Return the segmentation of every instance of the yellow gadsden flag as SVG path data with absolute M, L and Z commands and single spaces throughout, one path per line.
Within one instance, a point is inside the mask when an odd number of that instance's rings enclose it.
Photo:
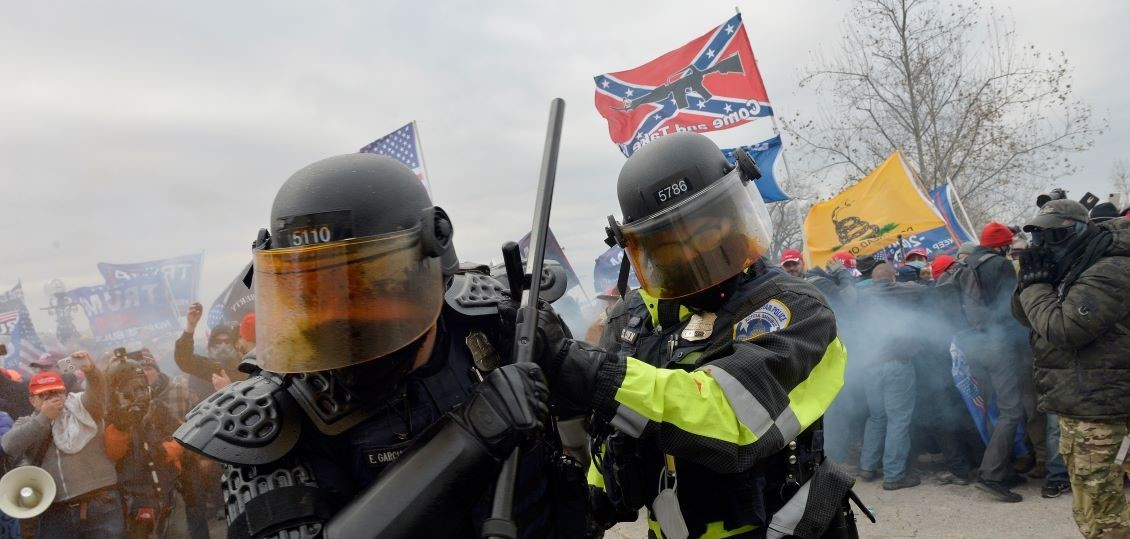
M 930 201 L 918 187 L 918 183 L 900 154 L 897 150 L 880 166 L 863 179 L 828 201 L 816 204 L 810 210 L 804 224 L 807 256 L 810 267 L 823 266 L 835 252 L 845 250 L 858 257 L 872 254 L 897 241 L 899 235 L 906 237 L 944 226 L 945 222 Z

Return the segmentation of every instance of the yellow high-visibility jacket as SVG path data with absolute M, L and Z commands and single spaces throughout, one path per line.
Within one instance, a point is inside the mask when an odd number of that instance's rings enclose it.
M 665 468 L 663 455 L 673 455 L 678 479 L 677 496 L 692 537 L 758 536 L 782 503 L 779 483 L 790 477 L 783 471 L 787 446 L 822 417 L 843 384 L 847 353 L 836 334 L 835 318 L 821 293 L 810 284 L 759 264 L 743 275 L 732 293 L 714 313 L 696 313 L 680 305 L 676 323 L 673 317 L 665 328 L 660 325 L 660 309 L 674 310 L 641 291 L 632 291 L 611 313 L 600 345 L 620 357 L 620 362 L 606 368 L 596 390 L 596 413 L 617 430 L 638 440 L 642 486 L 649 509 Z M 596 464 L 590 469 L 589 481 L 598 496 L 610 480 Z M 751 492 L 759 486 L 771 486 L 779 492 Z M 652 530 L 662 537 L 653 515 Z

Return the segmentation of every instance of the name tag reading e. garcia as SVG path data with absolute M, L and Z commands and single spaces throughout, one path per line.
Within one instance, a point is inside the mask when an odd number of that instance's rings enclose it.
M 657 203 L 663 204 L 677 198 L 688 194 L 692 192 L 694 188 L 685 178 L 674 181 L 669 181 L 653 186 L 653 195 Z

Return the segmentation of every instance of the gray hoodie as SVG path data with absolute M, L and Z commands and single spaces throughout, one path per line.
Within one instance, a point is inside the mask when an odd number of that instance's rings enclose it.
M 83 404 L 99 424 L 98 433 L 76 454 L 68 454 L 58 451 L 51 439 L 51 422 L 45 415 L 37 411 L 18 419 L 9 431 L 0 438 L 0 445 L 11 461 L 27 460 L 31 464 L 45 468 L 55 481 L 57 489 L 56 501 L 66 501 L 101 488 L 116 485 L 117 475 L 114 462 L 109 459 L 106 453 L 102 420 L 104 385 L 101 372 L 96 369 L 87 374 L 88 390 L 82 394 Z M 43 457 L 41 462 L 30 462 L 42 450 Z

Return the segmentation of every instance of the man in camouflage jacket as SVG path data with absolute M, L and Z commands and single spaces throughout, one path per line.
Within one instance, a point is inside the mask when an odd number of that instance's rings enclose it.
M 1123 474 L 1127 445 L 1123 443 L 1130 430 L 1130 362 L 1126 356 L 1130 346 L 1130 219 L 1115 219 L 1098 225 L 1087 224 L 1088 214 L 1081 204 L 1068 200 L 1049 201 L 1024 229 L 1033 234 L 1033 247 L 1022 253 L 1020 282 L 1013 300 L 1013 315 L 1030 330 L 1039 410 L 1059 415 L 1061 427 L 1060 451 L 1065 458 L 1073 491 L 1073 514 L 1082 534 L 1087 537 L 1130 537 L 1130 512 L 1123 493 Z

